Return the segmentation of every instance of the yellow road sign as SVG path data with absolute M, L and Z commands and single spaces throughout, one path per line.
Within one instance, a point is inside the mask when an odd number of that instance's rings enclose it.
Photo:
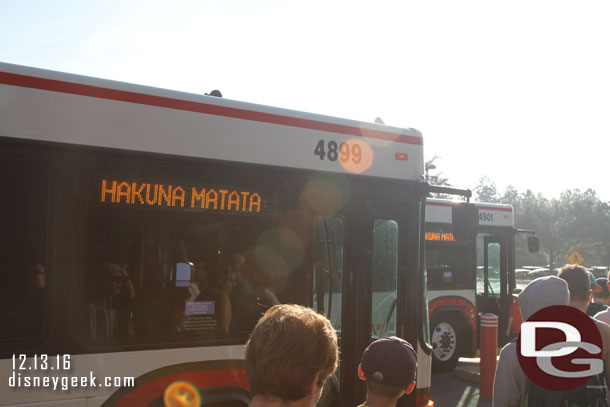
M 569 265 L 570 264 L 579 264 L 579 265 L 583 263 L 584 259 L 581 254 L 577 251 L 574 251 L 568 258 Z

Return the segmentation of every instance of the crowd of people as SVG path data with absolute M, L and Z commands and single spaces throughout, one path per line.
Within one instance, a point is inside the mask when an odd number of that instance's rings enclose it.
M 495 374 L 492 405 L 496 407 L 607 407 L 610 396 L 607 385 L 610 381 L 610 282 L 605 278 L 596 279 L 581 265 L 566 265 L 554 276 L 542 277 L 532 281 L 522 290 L 514 291 L 505 335 L 514 338 L 501 351 Z M 252 396 L 250 407 L 294 406 L 316 406 L 325 384 L 337 369 L 339 358 L 337 335 L 329 320 L 312 309 L 298 305 L 280 304 L 274 293 L 263 284 L 249 285 L 242 275 L 245 257 L 236 253 L 227 260 L 226 272 L 218 274 L 211 285 L 203 262 L 194 265 L 190 281 L 179 300 L 183 306 L 177 308 L 175 331 L 186 330 L 191 316 L 188 304 L 194 301 L 214 300 L 217 329 L 228 333 L 235 321 L 230 310 L 250 307 L 231 292 L 256 291 L 258 297 L 264 297 L 270 307 L 258 320 L 245 347 L 245 363 Z M 520 364 L 517 337 L 521 324 L 542 309 L 558 305 L 571 307 L 591 319 L 600 334 L 602 347 L 603 372 L 590 378 L 577 388 L 564 391 L 548 391 L 533 383 Z M 414 390 L 417 366 L 417 353 L 409 343 L 398 337 L 380 338 L 365 349 L 356 373 L 366 383 L 367 397 L 359 407 L 395 407 L 398 399 Z M 136 291 L 130 277 L 127 264 L 106 263 L 102 267 L 103 282 L 97 296 L 92 296 L 87 305 L 90 336 L 96 338 L 133 335 L 133 307 Z M 31 272 L 31 288 L 27 295 L 28 303 L 40 305 L 46 283 L 46 271 L 42 264 L 36 263 Z
M 515 299 L 506 335 L 518 334 L 520 323 L 545 308 L 558 305 L 569 307 L 588 315 L 601 336 L 602 347 L 603 372 L 592 376 L 576 388 L 564 391 L 549 391 L 532 382 L 520 365 L 516 339 L 502 349 L 496 370 L 492 406 L 497 407 L 607 407 L 610 394 L 605 383 L 610 383 L 610 326 L 607 322 L 610 318 L 610 285 L 607 279 L 590 279 L 591 274 L 583 267 L 576 265 L 565 265 L 556 276 L 541 277 L 531 282 L 520 292 L 514 292 Z M 315 406 L 320 398 L 325 383 L 336 369 L 338 361 L 337 336 L 329 321 L 312 310 L 301 306 L 282 304 L 270 308 L 258 322 L 246 346 L 246 368 L 253 398 L 249 407 L 276 406 Z M 397 337 L 377 339 L 364 352 L 357 370 L 358 377 L 366 383 L 367 397 L 359 407 L 394 407 L 402 395 L 411 393 L 415 386 L 417 360 L 415 351 L 409 343 Z
M 542 277 L 532 281 L 517 295 L 515 303 L 520 311 L 522 320 L 526 321 L 537 312 L 545 308 L 558 305 L 571 307 L 590 317 L 601 337 L 602 346 L 601 358 L 603 362 L 603 372 L 592 376 L 576 388 L 570 389 L 550 391 L 534 383 L 524 371 L 519 361 L 518 341 L 509 342 L 501 351 L 495 374 L 492 406 L 497 407 L 607 407 L 609 393 L 607 385 L 610 381 L 610 308 L 610 287 L 607 278 L 596 279 L 584 267 L 577 265 L 565 265 L 556 276 Z
M 116 260 L 93 267 L 85 299 L 86 329 L 89 336 L 95 339 L 104 339 L 142 335 L 212 334 L 220 336 L 235 332 L 249 332 L 266 309 L 280 303 L 276 293 L 283 287 L 279 277 L 265 275 L 255 267 L 249 266 L 243 254 L 233 253 L 220 260 L 211 268 L 200 258 L 193 263 L 185 262 L 189 270 L 187 280 L 183 281 L 176 277 L 169 280 L 141 286 L 133 282 L 126 261 Z
M 246 345 L 246 369 L 252 397 L 249 407 L 312 407 L 316 406 L 321 396 L 324 385 L 337 368 L 339 359 L 337 335 L 329 320 L 311 309 L 298 305 L 282 304 L 271 307 L 258 322 Z M 360 407 L 394 407 L 402 395 L 411 393 L 415 387 L 417 360 L 416 352 L 408 342 L 398 337 L 388 337 L 379 339 L 368 346 L 362 356 L 357 372 L 360 379 L 366 383 L 367 393 L 366 399 Z

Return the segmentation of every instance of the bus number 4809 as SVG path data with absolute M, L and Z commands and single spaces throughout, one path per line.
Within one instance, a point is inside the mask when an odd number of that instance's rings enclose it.
M 356 143 L 348 143 L 344 142 L 339 144 L 335 141 L 331 140 L 326 143 L 325 140 L 320 139 L 318 142 L 314 150 L 314 155 L 319 156 L 320 160 L 324 160 L 326 158 L 330 161 L 335 161 L 338 159 L 343 163 L 347 163 L 350 159 L 355 164 L 359 164 L 362 159 L 362 147 Z

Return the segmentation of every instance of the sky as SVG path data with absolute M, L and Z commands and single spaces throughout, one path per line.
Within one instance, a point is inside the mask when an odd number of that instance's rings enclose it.
M 419 1 L 247 0 L 191 1 L 0 0 L 0 61 L 201 94 L 219 88 L 225 98 L 370 122 L 379 116 L 387 125 L 416 128 L 423 133 L 425 159 L 438 155 L 436 165 L 455 187 L 474 189 L 484 175 L 494 182 L 501 193 L 510 184 L 522 193 L 528 189 L 552 199 L 566 189 L 594 189 L 602 200 L 610 201 L 610 186 L 606 173 L 610 131 L 610 3 L 606 1 L 490 1 Z

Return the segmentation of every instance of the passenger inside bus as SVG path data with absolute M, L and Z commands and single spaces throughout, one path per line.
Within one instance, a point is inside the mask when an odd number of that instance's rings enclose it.
M 89 333 L 91 337 L 100 339 L 105 338 L 129 336 L 133 335 L 133 305 L 135 298 L 135 290 L 129 276 L 126 264 L 121 265 L 114 263 L 105 263 L 100 270 L 100 281 L 97 291 L 93 293 L 87 305 Z
M 213 289 L 216 295 L 217 301 L 217 328 L 223 332 L 228 333 L 230 329 L 232 316 L 231 295 L 233 289 L 237 284 L 238 281 L 242 281 L 241 275 L 243 266 L 245 262 L 244 256 L 237 254 L 233 254 L 229 258 L 223 265 L 215 280 L 215 284 Z
M 21 291 L 23 295 L 18 299 L 14 308 L 13 321 L 10 320 L 2 325 L 10 331 L 11 325 L 15 330 L 14 334 L 21 337 L 27 337 L 32 338 L 38 335 L 42 330 L 44 311 L 44 300 L 46 288 L 46 269 L 42 263 L 37 262 L 32 264 L 27 274 L 27 286 Z
M 281 302 L 294 302 L 294 293 L 298 291 L 291 276 L 298 265 L 288 261 L 287 247 L 282 244 L 277 228 L 259 224 L 211 222 L 187 222 L 161 223 L 152 218 L 126 220 L 109 216 L 100 217 L 91 222 L 87 245 L 86 265 L 103 264 L 121 254 L 121 261 L 113 260 L 109 276 L 99 272 L 96 267 L 84 267 L 87 272 L 83 314 L 84 332 L 99 340 L 128 336 L 165 338 L 170 341 L 195 340 L 199 335 L 207 338 L 240 337 L 248 334 L 261 316 L 268 308 Z M 128 275 L 129 279 L 118 280 L 118 268 L 123 259 L 133 267 Z
M 233 318 L 231 328 L 232 331 L 250 331 L 265 311 L 274 305 L 281 304 L 276 294 L 286 287 L 286 277 L 281 278 L 273 273 L 273 270 L 265 270 L 251 265 L 248 267 L 243 267 L 243 270 L 236 274 L 237 278 L 236 284 L 231 296 L 231 302 L 233 310 Z

